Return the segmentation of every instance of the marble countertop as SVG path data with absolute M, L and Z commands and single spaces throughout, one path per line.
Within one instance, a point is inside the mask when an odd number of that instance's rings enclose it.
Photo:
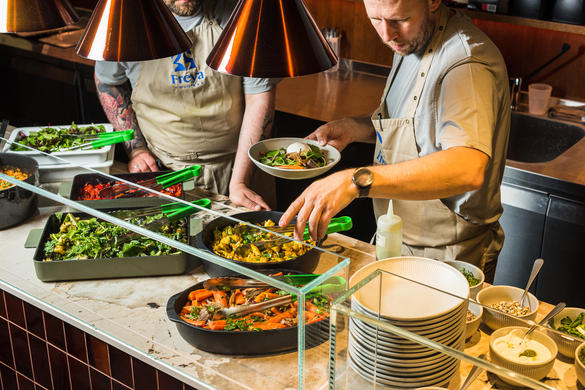
M 45 283 L 37 279 L 32 260 L 34 249 L 24 249 L 24 243 L 30 230 L 43 227 L 48 215 L 63 209 L 61 205 L 40 208 L 40 213 L 23 225 L 5 230 L 0 234 L 0 244 L 3 254 L 0 258 L 0 288 L 108 343 L 196 388 L 269 389 L 297 389 L 297 352 L 256 357 L 218 355 L 201 351 L 188 344 L 179 334 L 175 325 L 166 318 L 166 304 L 168 297 L 208 277 L 201 268 L 197 268 L 185 275 L 173 276 L 66 282 Z M 316 273 L 325 272 L 340 260 L 334 253 L 351 258 L 350 275 L 362 266 L 375 260 L 375 247 L 340 234 L 331 234 L 325 244 L 331 253 L 322 254 Z M 329 342 L 306 351 L 305 383 L 307 389 L 328 388 Z M 546 382 L 558 389 L 577 389 L 575 371 L 572 362 L 558 358 Z M 466 352 L 476 356 L 488 350 L 488 336 L 485 328 L 466 344 Z M 470 389 L 484 389 L 501 388 L 502 383 L 495 375 L 483 373 Z M 463 377 L 470 369 L 471 365 L 463 361 L 460 372 Z M 342 363 L 346 355 L 346 349 L 338 349 L 338 358 Z M 552 306 L 543 304 L 540 310 L 545 313 Z M 458 388 L 460 379 L 456 378 L 451 388 Z

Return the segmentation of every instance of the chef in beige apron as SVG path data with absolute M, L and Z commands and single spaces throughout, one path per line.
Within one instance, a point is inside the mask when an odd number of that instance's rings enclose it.
M 166 166 L 174 170 L 197 164 L 203 165 L 202 175 L 196 178 L 195 183 L 216 194 L 227 194 L 228 190 L 242 122 L 244 108 L 241 78 L 227 75 L 214 71 L 206 65 L 205 60 L 223 30 L 214 19 L 208 17 L 206 21 L 187 33 L 193 42 L 192 57 L 185 55 L 181 56 L 185 70 L 177 70 L 176 63 L 170 59 L 143 61 L 131 97 L 141 131 L 154 155 Z M 274 193 L 273 186 L 264 186 L 264 191 L 254 184 L 271 182 L 267 180 L 260 180 L 261 173 L 254 171 L 252 188 L 264 195 L 264 199 L 270 204 Z M 178 88 L 168 85 L 180 81 L 183 86 Z M 272 193 L 267 197 L 270 187 Z
M 397 55 L 379 106 L 370 118 L 346 118 L 321 126 L 308 137 L 323 143 L 328 143 L 342 149 L 350 142 L 376 140 L 374 167 L 340 171 L 312 184 L 289 207 L 279 222 L 281 226 L 290 222 L 293 216 L 297 214 L 296 235 L 300 234 L 308 222 L 312 236 L 319 236 L 331 218 L 357 197 L 386 198 L 373 200 L 376 217 L 387 212 L 389 194 L 395 193 L 394 210 L 403 220 L 403 254 L 421 256 L 442 260 L 455 259 L 466 261 L 483 267 L 487 264 L 494 264 L 503 242 L 503 232 L 497 221 L 500 215 L 499 190 L 507 140 L 506 127 L 509 123 L 509 101 L 501 85 L 507 85 L 505 66 L 497 48 L 462 15 L 453 13 L 439 3 L 437 21 L 430 39 L 417 58 L 416 70 L 407 68 L 406 76 L 415 75 L 412 84 L 407 84 L 406 98 L 402 117 L 390 117 L 387 98 L 394 82 L 398 73 L 404 58 Z M 442 81 L 454 67 L 467 63 L 475 65 L 477 72 L 486 71 L 472 80 L 484 88 L 479 90 L 457 84 L 461 78 L 454 77 L 448 93 L 457 95 L 457 88 L 461 88 L 460 97 L 467 97 L 469 91 L 477 91 L 495 102 L 493 106 L 480 106 L 481 113 L 465 115 L 453 109 L 454 121 L 462 120 L 464 126 L 480 117 L 488 117 L 493 127 L 488 124 L 480 128 L 469 127 L 470 133 L 482 131 L 481 137 L 460 136 L 456 126 L 451 126 L 456 135 L 446 142 L 437 135 L 444 123 L 453 118 L 448 115 L 439 118 Z M 408 191 L 409 182 L 418 187 L 424 182 L 434 183 L 438 173 L 429 168 L 429 174 L 419 170 L 428 161 L 460 165 L 442 177 L 455 183 L 441 182 L 436 184 L 437 188 L 424 188 L 429 195 Z M 452 194 L 461 197 L 429 200 L 401 200 L 415 194 L 417 198 L 433 198 L 435 193 L 451 193 L 456 188 L 476 188 L 478 196 L 466 202 L 474 191 L 468 190 Z M 369 10 L 378 21 L 387 14 L 391 24 L 396 15 L 373 0 Z M 459 107 L 466 104 L 465 100 L 451 96 L 447 103 Z M 462 171 L 470 175 L 460 181 L 450 176 Z M 471 156 L 468 172 L 463 156 Z M 481 174 L 484 179 L 479 187 L 475 187 Z M 409 177 L 411 167 L 415 169 L 415 176 Z M 425 102 L 416 113 L 423 96 Z M 469 76 L 469 68 L 464 68 L 463 73 Z M 472 113 L 478 105 L 470 105 Z M 468 45 L 460 43 L 467 38 Z M 461 198 L 463 205 L 455 203 Z M 464 105 L 461 111 L 467 113 Z
M 444 260 L 456 259 L 473 262 L 482 269 L 486 263 L 495 261 L 503 243 L 503 231 L 497 222 L 490 226 L 473 224 L 449 209 L 440 199 L 424 200 L 393 200 L 394 213 L 402 217 L 403 227 L 403 255 L 412 255 Z M 388 118 L 385 100 L 391 85 L 402 62 L 402 56 L 398 64 L 394 64 L 383 94 L 379 108 L 374 112 L 371 118 L 374 127 L 377 132 L 374 165 L 394 164 L 418 158 L 419 154 L 415 137 L 414 118 L 431 64 L 437 48 L 441 41 L 448 18 L 448 12 L 442 12 L 435 32 L 422 58 L 414 90 L 404 118 Z M 373 199 L 376 218 L 387 212 L 389 200 L 385 199 Z

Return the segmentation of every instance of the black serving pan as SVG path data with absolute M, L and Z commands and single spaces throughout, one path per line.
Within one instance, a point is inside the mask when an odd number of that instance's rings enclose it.
M 312 248 L 304 254 L 293 259 L 279 262 L 269 263 L 253 263 L 237 261 L 225 259 L 226 261 L 241 265 L 254 270 L 269 270 L 288 269 L 300 271 L 304 273 L 310 273 L 314 271 L 318 264 L 320 253 L 317 249 Z M 224 217 L 219 217 L 207 224 L 200 233 L 195 236 L 195 246 L 199 249 L 212 253 L 211 249 L 214 238 L 213 233 L 216 228 L 221 229 L 227 225 L 232 225 L 237 223 L 232 220 Z M 256 211 L 235 214 L 231 217 L 254 224 L 263 222 L 267 220 L 271 220 L 278 224 L 278 222 L 283 213 L 278 211 Z M 212 277 L 226 276 L 235 274 L 235 272 L 216 264 L 210 262 L 204 259 L 201 259 L 207 274 Z M 319 245 L 321 241 L 317 243 Z
M 0 190 L 0 229 L 4 229 L 18 224 L 24 221 L 36 213 L 38 206 L 38 198 L 37 194 L 15 185 L 4 190 Z M 39 175 L 38 164 L 33 158 L 12 153 L 0 153 L 0 168 L 5 166 L 19 169 L 30 176 L 23 181 L 37 187 L 39 183 Z
M 79 200 L 85 184 L 98 185 L 96 184 L 111 182 L 112 180 L 100 174 L 88 173 L 76 175 L 73 180 L 69 196 L 70 199 L 79 202 L 96 209 L 122 208 L 147 207 L 160 205 L 169 202 L 168 198 L 163 198 L 158 196 L 148 197 L 137 197 L 113 199 L 93 200 Z M 158 172 L 146 172 L 119 174 L 115 176 L 135 183 L 141 180 L 147 180 L 172 171 L 162 171 Z M 185 199 L 184 191 L 182 192 L 180 199 Z M 183 183 L 179 183 L 183 191 Z
M 52 261 L 44 261 L 44 247 L 49 238 L 50 234 L 58 232 L 61 223 L 55 213 L 49 217 L 44 227 L 40 240 L 33 257 L 34 266 L 37 277 L 42 281 L 61 281 L 118 278 L 125 277 L 157 276 L 182 274 L 198 265 L 197 259 L 185 252 L 175 255 L 112 258 L 90 259 L 83 259 Z M 91 218 L 91 215 L 83 213 L 71 213 L 76 217 Z M 187 234 L 189 238 L 190 226 L 187 222 Z
M 255 355 L 276 353 L 294 350 L 298 348 L 298 326 L 279 329 L 258 331 L 228 331 L 207 329 L 190 324 L 182 320 L 179 315 L 188 299 L 189 292 L 203 288 L 203 282 L 199 282 L 191 287 L 170 297 L 167 303 L 167 315 L 170 320 L 175 323 L 180 335 L 190 344 L 201 350 L 213 353 L 229 355 Z M 313 347 L 322 343 L 329 338 L 329 318 L 305 326 L 305 339 L 307 348 Z M 297 270 L 282 271 L 287 274 L 300 274 Z M 267 272 L 274 272 L 274 269 Z

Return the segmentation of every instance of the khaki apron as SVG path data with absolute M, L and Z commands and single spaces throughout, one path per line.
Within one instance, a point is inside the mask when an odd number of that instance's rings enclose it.
M 187 33 L 193 42 L 192 50 L 167 58 L 142 62 L 132 95 L 132 102 L 138 118 L 138 123 L 151 151 L 168 167 L 175 170 L 196 164 L 203 165 L 202 175 L 196 178 L 196 184 L 215 193 L 227 195 L 242 121 L 244 108 L 241 78 L 227 75 L 214 71 L 206 65 L 205 60 L 223 30 L 214 19 L 208 18 L 204 22 Z
M 483 268 L 485 263 L 496 260 L 503 241 L 503 232 L 498 223 L 490 225 L 480 225 L 469 222 L 451 210 L 439 199 L 421 201 L 393 200 L 394 212 L 403 219 L 403 254 L 427 257 L 441 260 L 456 259 L 469 262 Z M 377 134 L 374 165 L 393 164 L 419 158 L 415 134 L 414 119 L 422 91 L 436 50 L 442 39 L 448 18 L 448 13 L 442 10 L 438 26 L 422 58 L 415 87 L 404 118 L 388 118 L 385 100 L 391 85 L 402 62 L 402 58 L 393 67 L 384 91 L 379 108 L 374 112 L 371 119 Z M 373 199 L 376 218 L 387 211 L 389 201 L 385 199 Z

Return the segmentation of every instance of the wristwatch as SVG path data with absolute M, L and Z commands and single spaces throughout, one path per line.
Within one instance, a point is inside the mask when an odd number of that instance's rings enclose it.
M 359 167 L 353 172 L 352 181 L 358 189 L 359 193 L 358 197 L 363 198 L 368 196 L 371 186 L 373 182 L 373 173 L 369 169 L 364 167 Z

